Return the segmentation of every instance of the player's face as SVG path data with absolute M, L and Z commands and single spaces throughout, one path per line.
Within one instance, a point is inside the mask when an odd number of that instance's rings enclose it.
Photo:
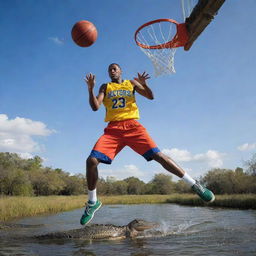
M 114 64 L 112 65 L 110 65 L 108 69 L 109 77 L 110 75 L 111 80 L 118 80 L 121 76 L 121 70 L 119 66 Z

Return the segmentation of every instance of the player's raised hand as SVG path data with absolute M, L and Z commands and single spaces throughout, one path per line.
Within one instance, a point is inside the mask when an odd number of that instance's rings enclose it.
M 141 73 L 138 73 L 138 77 L 133 79 L 137 81 L 139 82 L 139 83 L 143 85 L 146 84 L 146 80 L 149 79 L 150 79 L 150 78 L 149 74 L 144 71 L 141 75 Z
M 88 86 L 88 89 L 91 90 L 94 88 L 95 84 L 95 75 L 94 75 L 91 73 L 89 73 L 89 75 L 88 73 L 84 79 Z

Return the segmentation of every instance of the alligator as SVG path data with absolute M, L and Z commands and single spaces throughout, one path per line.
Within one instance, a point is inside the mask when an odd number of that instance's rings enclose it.
M 78 239 L 89 240 L 102 239 L 102 240 L 131 238 L 142 237 L 145 235 L 144 231 L 152 229 L 158 227 L 157 223 L 148 222 L 144 220 L 140 219 L 136 219 L 124 226 L 118 226 L 110 224 L 94 224 L 87 226 L 83 228 L 66 231 L 50 233 L 42 235 L 36 236 L 37 239 Z

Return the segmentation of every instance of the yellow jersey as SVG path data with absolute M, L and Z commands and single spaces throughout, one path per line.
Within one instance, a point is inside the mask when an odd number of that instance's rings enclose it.
M 136 103 L 134 92 L 134 88 L 130 80 L 125 80 L 120 84 L 112 82 L 108 83 L 106 87 L 106 93 L 104 98 L 103 103 L 106 109 L 106 111 L 105 122 L 114 121 L 118 121 L 130 119 L 139 119 L 139 110 Z

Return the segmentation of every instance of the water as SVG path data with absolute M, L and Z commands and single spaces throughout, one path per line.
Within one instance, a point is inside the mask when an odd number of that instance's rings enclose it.
M 49 216 L 26 218 L 12 223 L 32 225 L 45 224 L 41 226 L 34 226 L 4 230 L 0 230 L 0 255 L 12 255 L 47 256 L 52 255 L 71 256 L 106 256 L 110 255 L 127 256 L 175 255 L 190 256 L 198 255 L 217 256 L 215 255 L 228 256 L 241 255 L 245 256 L 256 255 L 256 211 L 250 210 L 233 210 L 199 207 L 189 207 L 170 204 L 147 204 L 143 205 L 110 205 L 102 207 L 96 214 L 93 223 L 124 225 L 136 218 L 139 218 L 160 223 L 160 229 L 163 237 L 152 237 L 136 239 L 129 239 L 110 241 L 57 240 L 51 240 L 41 241 L 26 239 L 24 237 L 42 234 L 50 232 L 80 228 L 79 220 L 82 212 L 82 209 Z

